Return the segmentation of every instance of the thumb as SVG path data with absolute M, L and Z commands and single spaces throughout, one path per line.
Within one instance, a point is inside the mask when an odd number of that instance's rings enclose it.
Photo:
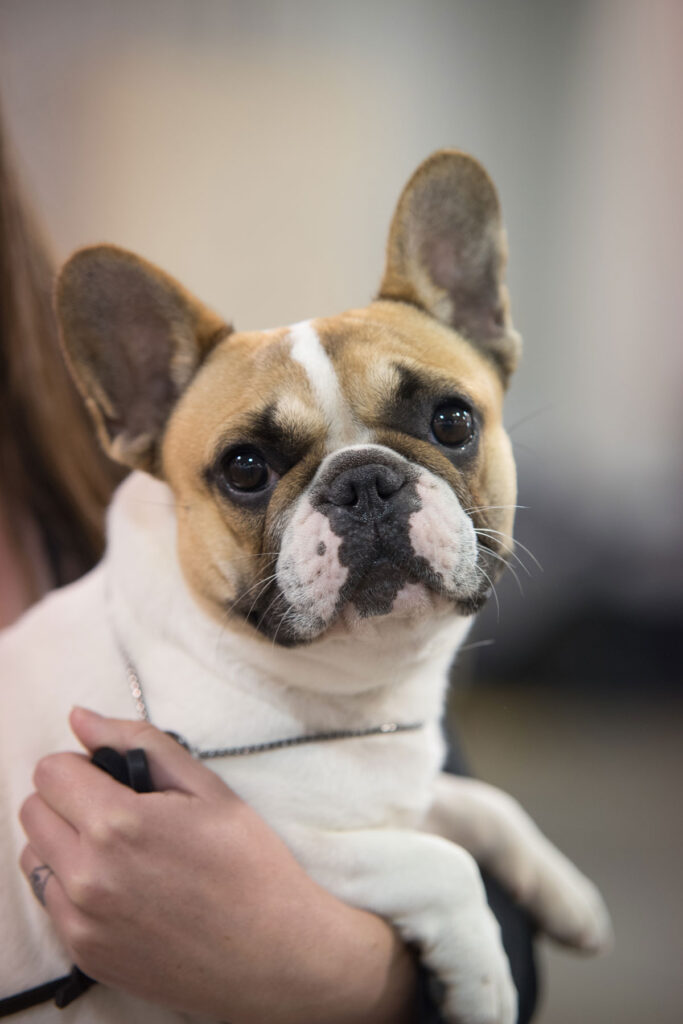
M 147 756 L 155 790 L 172 789 L 205 798 L 215 797 L 219 791 L 223 798 L 232 791 L 213 772 L 196 759 L 174 739 L 147 722 L 108 718 L 88 709 L 76 707 L 71 710 L 69 718 L 71 728 L 75 736 L 90 753 L 103 746 L 110 747 L 122 753 L 134 748 L 143 748 Z

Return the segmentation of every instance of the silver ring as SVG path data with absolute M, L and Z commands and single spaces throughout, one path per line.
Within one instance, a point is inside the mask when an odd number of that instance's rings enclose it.
M 31 870 L 28 879 L 35 897 L 40 903 L 45 908 L 45 897 L 44 893 L 46 885 L 49 879 L 54 873 L 52 869 L 46 863 L 38 866 Z

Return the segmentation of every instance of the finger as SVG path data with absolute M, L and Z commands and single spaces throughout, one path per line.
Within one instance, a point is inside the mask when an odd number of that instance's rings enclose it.
M 78 832 L 82 832 L 101 819 L 103 812 L 110 816 L 129 810 L 134 795 L 130 789 L 118 783 L 98 767 L 94 766 L 85 755 L 68 752 L 49 755 L 41 759 L 36 766 L 33 779 L 38 794 L 53 811 Z
M 79 848 L 79 836 L 75 829 L 49 806 L 38 793 L 33 793 L 24 802 L 20 810 L 19 817 L 29 843 L 37 856 L 49 864 L 59 874 L 63 874 L 69 865 L 73 863 Z
M 70 721 L 72 730 L 79 741 L 91 752 L 102 746 L 109 746 L 121 752 L 137 747 L 143 748 L 148 755 L 154 788 L 158 790 L 173 789 L 199 796 L 210 797 L 220 793 L 223 797 L 231 792 L 218 776 L 190 754 L 174 739 L 146 722 L 138 722 L 104 717 L 88 709 L 78 707 L 71 710 Z
M 28 882 L 36 898 L 45 908 L 56 923 L 64 919 L 71 909 L 71 905 L 56 872 L 43 859 L 29 843 L 24 847 L 19 860 L 20 867 Z

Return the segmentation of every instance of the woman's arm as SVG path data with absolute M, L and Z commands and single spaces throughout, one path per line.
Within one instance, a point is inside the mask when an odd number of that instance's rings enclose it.
M 175 741 L 148 724 L 107 719 L 78 708 L 71 715 L 72 729 L 89 752 L 106 745 L 122 751 L 139 746 L 147 751 L 156 793 L 139 795 L 113 781 L 78 753 L 54 754 L 40 761 L 35 773 L 36 790 L 24 804 L 20 816 L 29 841 L 20 859 L 25 873 L 46 862 L 53 870 L 44 890 L 46 907 L 74 961 L 91 977 L 152 1002 L 238 1024 L 307 1024 L 364 1024 L 399 1024 L 415 1020 L 415 970 L 413 959 L 389 925 L 374 915 L 348 907 L 313 882 L 273 831 L 211 771 L 187 754 Z

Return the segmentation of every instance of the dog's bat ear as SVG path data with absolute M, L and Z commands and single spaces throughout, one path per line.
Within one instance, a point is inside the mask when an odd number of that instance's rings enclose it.
M 158 474 L 160 443 L 170 412 L 208 351 L 232 329 L 156 266 L 129 252 L 107 244 L 77 251 L 66 263 L 57 282 L 56 302 L 63 344 L 74 377 L 96 425 L 101 442 L 112 458 L 129 466 Z
M 409 302 L 423 309 L 476 345 L 495 361 L 505 384 L 517 363 L 521 349 L 521 341 L 511 324 L 507 290 L 504 283 L 507 248 L 499 201 L 494 185 L 485 170 L 474 158 L 455 150 L 441 150 L 429 157 L 415 172 L 400 197 L 392 223 L 388 242 L 386 269 L 378 298 Z

